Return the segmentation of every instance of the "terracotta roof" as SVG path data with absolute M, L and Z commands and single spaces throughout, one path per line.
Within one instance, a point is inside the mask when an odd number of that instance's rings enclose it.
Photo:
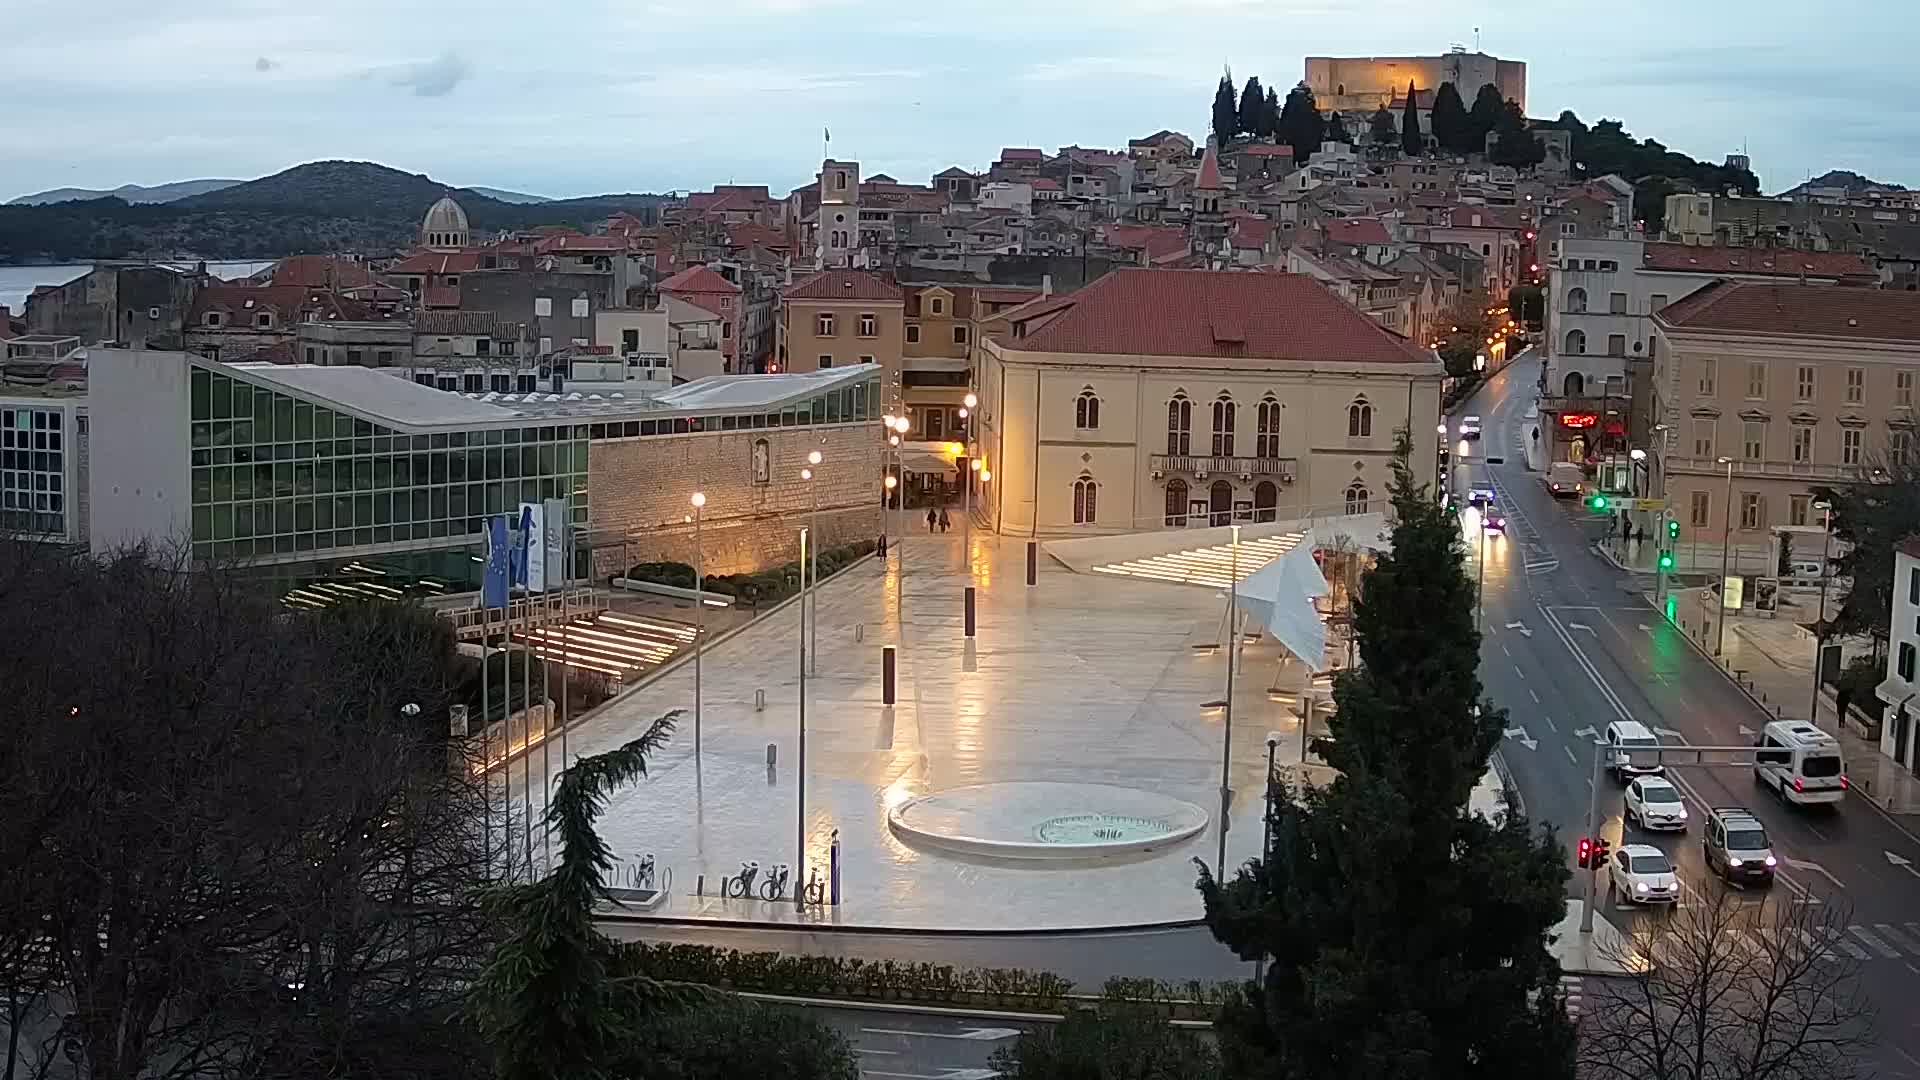
M 430 335 L 458 335 L 491 336 L 495 333 L 496 319 L 494 313 L 489 311 L 430 311 L 417 314 L 414 321 L 415 334 Z
M 1895 545 L 1898 552 L 1916 559 L 1920 559 L 1920 536 L 1910 536 L 1900 541 Z
M 476 251 L 448 252 L 426 252 L 422 251 L 411 255 L 387 267 L 382 273 L 389 274 L 456 274 L 480 269 L 482 254 Z
M 275 315 L 273 330 L 290 330 L 310 313 L 319 321 L 364 320 L 373 316 L 365 304 L 343 298 L 328 290 L 284 285 L 263 286 L 232 284 L 211 284 L 200 287 L 189 310 L 188 323 L 190 329 L 205 329 L 205 313 L 216 310 L 234 317 L 224 328 L 243 330 L 252 328 L 251 314 L 264 310 Z
M 1025 351 L 1118 356 L 1157 356 L 1321 363 L 1375 363 L 1439 368 L 1435 358 L 1384 328 L 1317 281 L 1301 275 L 1191 270 L 1119 269 L 1062 300 L 1070 306 L 1050 322 L 1012 346 Z
M 1656 321 L 1672 328 L 1758 335 L 1803 337 L 1862 342 L 1890 342 L 1920 346 L 1920 292 L 1792 283 L 1742 282 L 1719 280 L 1658 311 Z
M 787 236 L 778 230 L 755 223 L 750 222 L 731 225 L 727 230 L 727 243 L 730 248 L 742 248 L 760 246 L 770 250 L 783 249 L 789 246 Z
M 540 254 L 579 252 L 623 252 L 628 247 L 625 238 L 605 235 L 590 236 L 575 234 L 560 234 L 544 238 L 536 244 L 534 250 Z
M 1191 243 L 1185 233 L 1177 230 L 1157 231 L 1146 238 L 1145 248 L 1150 262 L 1157 263 L 1189 254 L 1191 250 Z
M 1384 223 L 1374 218 L 1355 218 L 1351 219 L 1337 219 L 1326 222 L 1324 230 L 1327 240 L 1332 243 L 1346 245 L 1384 245 L 1393 242 Z
M 904 294 L 898 287 L 870 273 L 857 270 L 827 270 L 815 274 L 783 290 L 785 299 L 901 301 Z
M 965 178 L 969 179 L 973 178 L 973 174 L 957 166 L 953 166 L 937 174 L 935 178 Z
M 1009 286 L 981 286 L 975 290 L 977 301 L 984 303 L 1024 303 L 1041 296 L 1041 290 L 1036 288 Z
M 1167 129 L 1163 129 L 1142 139 L 1129 139 L 1129 146 L 1157 146 L 1173 138 L 1185 138 L 1185 136 Z
M 459 307 L 461 294 L 458 286 L 427 286 L 422 291 L 422 307 L 433 309 L 451 309 Z
M 372 275 L 364 263 L 354 260 L 324 255 L 300 255 L 282 259 L 272 266 L 269 279 L 271 284 L 316 288 L 347 288 L 371 283 Z
M 1254 143 L 1235 149 L 1233 153 L 1262 157 L 1283 157 L 1291 159 L 1294 153 L 1293 149 L 1290 145 L 1280 144 Z
M 1230 239 L 1232 246 L 1240 248 L 1264 248 L 1273 235 L 1275 224 L 1263 218 L 1252 217 L 1240 219 L 1231 232 Z
M 1014 161 L 1043 161 L 1045 156 L 1042 150 L 1035 148 L 1016 148 L 1011 147 L 1002 149 L 999 160 L 1003 162 Z
M 1205 150 L 1195 185 L 1197 190 L 1218 190 L 1224 187 L 1221 178 L 1218 157 L 1218 150 L 1213 140 L 1210 139 Z
M 1647 243 L 1644 248 L 1643 265 L 1647 269 L 1707 273 L 1772 274 L 1798 277 L 1803 273 L 1814 277 L 1871 279 L 1874 275 L 1868 263 L 1860 256 L 1835 252 L 1810 252 L 1785 249 L 1742 248 L 1685 245 L 1676 243 Z
M 658 290 L 664 292 L 707 294 L 738 294 L 741 290 L 738 286 L 704 264 L 698 264 L 682 270 L 659 283 Z
M 1045 191 L 1050 190 L 1054 191 L 1061 190 L 1061 185 L 1056 181 L 1050 178 L 1045 177 L 1041 177 L 1031 181 L 1031 189 L 1035 191 Z

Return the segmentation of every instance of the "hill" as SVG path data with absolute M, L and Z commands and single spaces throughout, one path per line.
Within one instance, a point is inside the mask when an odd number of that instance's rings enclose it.
M 1812 178 L 1781 193 L 1785 197 L 1803 195 L 1816 188 L 1840 188 L 1851 194 L 1863 194 L 1870 191 L 1905 191 L 1910 189 L 1898 184 L 1876 181 L 1849 170 L 1831 170 L 1819 176 Z
M 72 201 L 88 201 L 109 197 L 117 198 L 129 204 L 160 204 L 233 186 L 243 181 L 228 179 L 202 179 L 184 181 L 147 187 L 129 184 L 110 190 L 100 190 L 76 188 L 61 188 L 20 196 L 10 201 L 7 205 L 42 205 Z
M 42 205 L 0 205 L 0 262 L 130 257 L 272 258 L 291 254 L 345 251 L 382 256 L 412 244 L 424 211 L 442 196 L 451 195 L 462 205 L 477 233 L 557 223 L 586 229 L 615 211 L 657 205 L 668 196 L 645 194 L 604 195 L 577 199 L 524 203 L 495 198 L 477 189 L 451 187 L 428 177 L 367 162 L 325 161 L 302 165 L 268 176 L 161 204 L 131 204 L 117 197 Z
M 466 189 L 503 202 L 518 204 L 540 204 L 556 201 L 548 197 L 534 195 L 475 185 Z

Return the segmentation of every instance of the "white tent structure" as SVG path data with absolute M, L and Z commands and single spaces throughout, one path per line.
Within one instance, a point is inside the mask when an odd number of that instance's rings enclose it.
M 1237 592 L 1237 606 L 1259 622 L 1276 640 L 1316 675 L 1325 670 L 1327 626 L 1312 601 L 1329 593 L 1320 565 L 1313 559 L 1314 541 L 1310 531 L 1302 541 L 1240 581 Z

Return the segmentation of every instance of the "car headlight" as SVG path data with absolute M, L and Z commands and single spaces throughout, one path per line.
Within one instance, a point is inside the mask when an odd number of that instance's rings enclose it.
M 1739 867 L 1743 865 L 1743 860 L 1736 857 L 1730 857 L 1728 860 L 1728 867 Z
M 1649 891 L 1649 886 L 1644 882 L 1636 883 L 1636 892 L 1645 893 Z
M 1769 855 L 1764 859 L 1765 866 L 1772 867 L 1776 866 L 1777 862 L 1776 857 Z

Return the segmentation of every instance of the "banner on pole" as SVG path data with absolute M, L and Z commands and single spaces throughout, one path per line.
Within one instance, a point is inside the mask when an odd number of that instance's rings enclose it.
M 544 535 L 544 578 L 548 588 L 562 588 L 570 578 L 568 555 L 571 549 L 571 531 L 566 501 L 559 498 L 544 499 L 543 513 Z
M 544 508 L 540 503 L 521 503 L 520 512 L 521 529 L 520 542 L 521 564 L 519 582 L 529 594 L 543 592 L 546 588 L 546 567 L 544 529 Z
M 486 519 L 486 560 L 484 566 L 482 605 L 486 608 L 501 608 L 507 605 L 510 591 L 511 567 L 511 549 L 508 538 L 507 520 L 501 515 Z

